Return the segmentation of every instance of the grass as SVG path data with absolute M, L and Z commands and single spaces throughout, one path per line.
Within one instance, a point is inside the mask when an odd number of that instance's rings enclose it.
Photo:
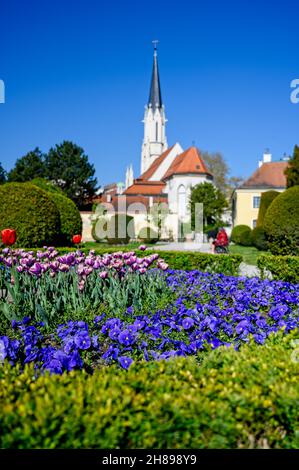
M 263 251 L 259 251 L 257 248 L 253 247 L 247 247 L 239 245 L 235 245 L 231 244 L 229 248 L 229 252 L 232 254 L 240 254 L 243 258 L 243 259 L 246 264 L 255 265 L 257 264 L 257 259 L 261 254 L 265 254 L 268 252 Z

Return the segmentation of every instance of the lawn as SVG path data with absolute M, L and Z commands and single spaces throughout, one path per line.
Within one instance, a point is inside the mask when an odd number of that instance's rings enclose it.
M 268 252 L 263 251 L 259 251 L 257 248 L 253 247 L 246 247 L 244 246 L 231 244 L 229 247 L 229 252 L 232 254 L 238 254 L 242 256 L 243 260 L 246 264 L 255 265 L 257 264 L 257 259 L 261 254 L 265 254 Z

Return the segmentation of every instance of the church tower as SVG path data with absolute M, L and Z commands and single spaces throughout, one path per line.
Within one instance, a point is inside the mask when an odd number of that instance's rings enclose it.
M 168 147 L 167 142 L 165 128 L 166 121 L 164 107 L 162 101 L 157 56 L 157 41 L 153 41 L 154 47 L 154 53 L 153 66 L 149 98 L 148 103 L 145 107 L 145 111 L 143 123 L 144 123 L 144 136 L 141 155 L 141 173 L 144 173 L 148 169 L 155 159 L 161 155 Z

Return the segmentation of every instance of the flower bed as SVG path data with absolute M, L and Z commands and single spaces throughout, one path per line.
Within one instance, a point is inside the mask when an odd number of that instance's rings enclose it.
M 14 364 L 18 363 L 22 365 L 33 362 L 38 369 L 47 369 L 56 373 L 84 368 L 91 371 L 106 364 L 116 363 L 127 370 L 134 361 L 141 360 L 148 361 L 166 359 L 175 356 L 197 355 L 198 353 L 222 346 L 238 348 L 252 337 L 256 344 L 263 344 L 270 334 L 283 328 L 286 333 L 299 327 L 299 293 L 298 286 L 279 281 L 229 277 L 217 274 L 168 270 L 163 274 L 167 285 L 173 292 L 172 300 L 166 308 L 141 314 L 131 306 L 119 315 L 109 309 L 95 317 L 94 321 L 85 321 L 84 315 L 80 321 L 70 321 L 49 332 L 43 325 L 31 323 L 29 318 L 13 322 L 13 333 L 2 336 L 2 355 Z

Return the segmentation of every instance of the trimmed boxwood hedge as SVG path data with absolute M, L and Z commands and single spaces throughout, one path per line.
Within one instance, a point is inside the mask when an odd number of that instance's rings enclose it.
M 272 190 L 268 190 L 270 191 L 262 192 L 261 197 L 259 209 L 257 223 L 257 227 L 263 226 L 265 215 L 269 206 L 270 206 L 272 202 L 280 193 L 278 191 Z
M 264 255 L 260 255 L 257 260 L 257 265 L 261 272 L 262 277 L 266 277 L 270 271 L 273 279 L 285 281 L 299 284 L 299 256 L 284 256 Z
M 231 234 L 231 240 L 236 244 L 241 244 L 242 238 L 243 235 L 243 241 L 247 240 L 248 236 L 249 238 L 251 233 L 251 229 L 249 226 L 245 225 L 238 225 L 234 227 Z
M 24 449 L 33 448 L 122 448 L 179 448 L 299 448 L 299 423 L 298 405 L 299 397 L 298 362 L 291 359 L 294 352 L 294 340 L 299 334 L 286 335 L 272 335 L 263 346 L 252 343 L 242 345 L 238 352 L 231 348 L 222 347 L 197 358 L 179 358 L 166 361 L 133 364 L 127 372 L 114 366 L 106 367 L 90 375 L 80 371 L 51 376 L 46 374 L 37 378 L 33 368 L 27 366 L 23 373 L 7 364 L 0 368 L 0 447 Z
M 276 255 L 299 255 L 299 186 L 294 186 L 277 196 L 271 204 L 266 213 L 264 221 L 264 227 L 269 244 L 269 248 L 272 253 Z
M 30 247 L 57 244 L 60 231 L 60 215 L 55 203 L 50 198 L 47 192 L 30 183 L 7 183 L 0 186 L 0 230 L 7 228 L 15 229 L 17 233 L 17 245 L 23 247 Z

